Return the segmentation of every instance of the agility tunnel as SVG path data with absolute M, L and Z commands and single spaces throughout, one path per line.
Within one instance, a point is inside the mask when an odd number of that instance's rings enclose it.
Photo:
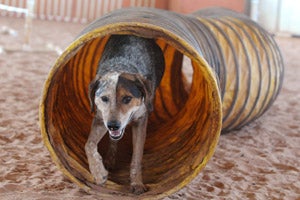
M 87 191 L 105 197 L 133 197 L 143 199 L 159 199 L 171 194 L 183 187 L 199 174 L 215 151 L 221 131 L 228 131 L 240 128 L 262 115 L 269 108 L 276 98 L 281 87 L 283 79 L 283 62 L 279 49 L 271 35 L 254 22 L 243 15 L 219 8 L 202 10 L 188 15 L 183 15 L 168 11 L 145 8 L 131 8 L 114 11 L 88 25 L 59 57 L 51 69 L 45 84 L 40 107 L 40 123 L 43 139 L 50 152 L 53 160 L 67 177 Z M 131 194 L 129 190 L 129 171 L 132 149 L 130 128 L 127 128 L 124 138 L 120 141 L 116 169 L 111 171 L 106 185 L 100 186 L 96 185 L 89 171 L 87 159 L 84 149 L 89 133 L 93 116 L 90 111 L 88 95 L 88 85 L 95 75 L 98 63 L 107 40 L 113 34 L 129 34 L 149 38 L 154 38 L 163 51 L 166 63 L 166 68 L 164 76 L 156 94 L 154 110 L 149 119 L 147 135 L 143 159 L 143 180 L 150 190 L 138 196 Z M 193 73 L 191 84 L 183 73 L 183 57 L 187 57 L 191 63 Z M 105 155 L 107 148 L 108 136 L 99 143 L 99 151 L 101 155 Z

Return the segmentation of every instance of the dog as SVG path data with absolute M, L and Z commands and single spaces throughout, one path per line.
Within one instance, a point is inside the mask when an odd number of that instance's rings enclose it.
M 97 185 L 104 185 L 108 177 L 108 172 L 105 167 L 110 168 L 114 166 L 117 147 L 117 143 L 123 136 L 127 125 L 132 123 L 132 133 L 133 151 L 130 168 L 130 183 L 131 193 L 137 194 L 146 193 L 147 189 L 142 180 L 142 160 L 149 112 L 150 114 L 153 109 L 153 101 L 156 89 L 159 85 L 164 73 L 165 62 L 163 52 L 153 39 L 149 39 L 131 35 L 111 35 L 106 44 L 98 65 L 96 76 L 91 82 L 89 86 L 89 98 L 91 106 L 91 112 L 95 114 L 91 127 L 91 130 L 85 147 L 85 151 L 88 159 L 89 169 Z M 108 151 L 108 159 L 103 163 L 102 157 L 98 152 L 98 143 L 108 131 L 111 140 Z

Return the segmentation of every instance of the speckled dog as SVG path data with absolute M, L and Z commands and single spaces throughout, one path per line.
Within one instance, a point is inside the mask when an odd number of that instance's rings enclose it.
M 115 160 L 115 156 L 117 149 L 117 141 L 121 139 L 124 134 L 125 127 L 130 123 L 132 123 L 133 152 L 130 170 L 131 190 L 134 194 L 141 194 L 147 190 L 142 181 L 141 163 L 146 135 L 148 116 L 151 111 L 156 88 L 160 82 L 164 72 L 164 59 L 163 54 L 160 48 L 153 39 L 148 39 L 135 36 L 123 35 L 112 35 L 106 45 L 99 64 L 97 74 L 93 81 L 90 83 L 89 92 L 92 112 L 95 112 L 95 115 L 88 140 L 85 146 L 85 150 L 87 155 L 90 170 L 97 184 L 103 184 L 107 181 L 108 173 L 105 166 L 109 168 L 114 166 Z M 104 166 L 102 158 L 97 149 L 99 142 L 108 130 L 111 141 L 108 151 L 109 155 Z

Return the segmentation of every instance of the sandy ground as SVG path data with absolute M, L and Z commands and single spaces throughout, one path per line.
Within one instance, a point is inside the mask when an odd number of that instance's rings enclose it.
M 286 65 L 285 78 L 282 91 L 274 104 L 269 111 L 257 120 L 241 130 L 222 135 L 216 152 L 204 170 L 189 185 L 165 199 L 300 199 L 300 89 L 300 55 L 300 38 L 275 38 L 282 50 Z M 38 106 L 44 81 L 51 66 L 57 57 L 56 52 L 29 52 L 15 51 L 15 52 L 0 53 L 0 199 L 28 200 L 35 199 L 51 200 L 57 199 L 74 200 L 97 199 L 97 197 L 86 193 L 73 183 L 66 179 L 62 173 L 51 160 L 48 150 L 44 146 L 40 133 L 38 119 Z M 35 49 L 42 49 L 50 45 L 63 48 L 68 45 L 84 26 L 79 24 L 74 24 L 34 21 L 31 47 Z M 23 36 L 23 19 L 0 18 L 0 27 L 6 26 L 18 31 L 18 37 L 2 32 L 0 36 L 0 45 L 14 49 L 20 48 Z

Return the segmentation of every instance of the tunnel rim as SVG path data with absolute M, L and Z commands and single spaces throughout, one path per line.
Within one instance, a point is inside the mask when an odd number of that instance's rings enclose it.
M 82 188 L 90 193 L 94 193 L 93 189 L 74 176 L 64 165 L 55 151 L 50 141 L 49 128 L 47 128 L 46 111 L 46 105 L 48 97 L 48 91 L 50 90 L 52 78 L 53 78 L 61 67 L 65 66 L 68 61 L 88 42 L 95 38 L 104 37 L 113 34 L 129 34 L 143 37 L 142 33 L 136 32 L 133 34 L 129 30 L 140 29 L 151 31 L 155 31 L 161 34 L 160 37 L 156 37 L 164 40 L 168 37 L 173 39 L 176 43 L 180 44 L 191 52 L 188 52 L 177 49 L 173 42 L 166 40 L 166 42 L 174 47 L 190 59 L 194 61 L 198 64 L 201 63 L 205 68 L 207 75 L 210 79 L 209 82 L 211 87 L 211 91 L 219 91 L 217 76 L 204 59 L 199 54 L 193 46 L 192 46 L 181 37 L 168 30 L 164 29 L 160 26 L 139 22 L 121 22 L 117 23 L 109 24 L 90 30 L 89 32 L 82 34 L 73 41 L 58 58 L 48 74 L 43 88 L 43 92 L 39 108 L 39 118 L 42 138 L 46 146 L 50 153 L 52 159 L 62 172 L 67 177 Z M 216 132 L 214 142 L 208 146 L 212 149 L 204 158 L 202 163 L 178 185 L 162 193 L 156 195 L 155 199 L 161 198 L 174 193 L 185 186 L 197 176 L 206 165 L 213 155 L 217 145 L 221 131 L 222 125 L 222 110 L 220 92 L 218 92 L 214 104 L 218 107 L 220 107 L 213 111 L 217 113 L 219 120 L 214 124 L 215 130 L 210 132 Z M 100 195 L 105 197 L 106 196 L 111 197 L 111 194 L 102 193 L 100 190 Z M 150 199 L 146 192 L 144 198 Z M 122 192 L 117 191 L 115 192 L 123 194 Z M 109 191 L 112 189 L 106 189 Z M 139 196 L 143 198 L 143 195 Z M 112 184 L 117 184 L 113 182 Z

